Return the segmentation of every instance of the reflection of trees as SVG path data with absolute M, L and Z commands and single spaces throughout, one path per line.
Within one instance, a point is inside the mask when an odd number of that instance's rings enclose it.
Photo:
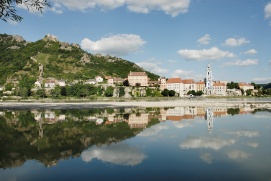
M 36 122 L 32 113 L 28 111 L 21 111 L 18 113 L 14 112 L 17 117 L 13 118 L 15 120 L 10 120 L 0 116 L 0 143 L 1 147 L 0 152 L 0 168 L 4 168 L 20 166 L 27 160 L 34 159 L 41 162 L 47 166 L 51 166 L 57 164 L 58 160 L 62 159 L 66 159 L 70 157 L 76 157 L 80 155 L 82 151 L 90 146 L 95 145 L 108 144 L 126 139 L 134 136 L 139 133 L 143 129 L 131 129 L 126 122 L 120 122 L 108 125 L 97 125 L 92 121 L 75 121 L 71 119 L 61 122 L 57 122 L 54 124 L 41 124 L 41 121 Z M 79 117 L 86 114 L 87 110 L 78 110 L 74 111 L 69 110 L 65 111 L 68 115 L 72 112 Z M 42 128 L 42 136 L 40 133 Z M 10 124 L 11 121 L 14 124 Z
M 233 115 L 232 116 L 240 113 L 240 108 L 228 108 L 227 110 L 227 114 Z

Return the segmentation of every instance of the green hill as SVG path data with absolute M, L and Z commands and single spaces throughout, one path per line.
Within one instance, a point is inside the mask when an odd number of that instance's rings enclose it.
M 145 71 L 151 80 L 156 80 L 159 76 L 150 72 L 146 71 L 135 64 L 135 63 L 116 57 L 97 55 L 90 54 L 81 49 L 79 45 L 59 41 L 54 37 L 50 35 L 47 35 L 42 39 L 35 42 L 27 42 L 21 37 L 4 34 L 0 34 L 0 86 L 12 80 L 20 80 L 26 76 L 37 79 L 40 76 L 39 67 L 42 67 L 43 71 L 43 78 L 53 77 L 59 79 L 70 81 L 77 79 L 84 80 L 92 78 L 98 75 L 103 76 L 109 76 L 126 78 L 130 71 Z

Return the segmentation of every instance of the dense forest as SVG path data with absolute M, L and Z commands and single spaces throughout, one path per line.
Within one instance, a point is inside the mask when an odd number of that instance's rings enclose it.
M 116 57 L 89 54 L 83 50 L 76 44 L 71 44 L 52 39 L 47 35 L 42 39 L 35 42 L 27 42 L 21 37 L 4 34 L 0 34 L 0 85 L 3 85 L 7 83 L 11 80 L 21 80 L 24 76 L 32 77 L 36 80 L 39 75 L 39 66 L 43 65 L 43 78 L 53 77 L 57 79 L 63 79 L 68 81 L 77 80 L 85 80 L 94 78 L 96 76 L 111 76 L 115 77 L 126 78 L 130 71 L 145 71 L 151 80 L 157 80 L 159 76 L 147 71 L 146 71 L 132 62 Z

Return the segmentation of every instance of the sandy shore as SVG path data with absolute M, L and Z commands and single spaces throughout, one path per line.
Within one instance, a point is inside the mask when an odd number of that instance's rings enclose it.
M 240 99 L 233 100 L 223 99 L 208 99 L 204 100 L 190 99 L 182 99 L 178 100 L 174 100 L 152 101 L 132 101 L 118 102 L 114 101 L 92 102 L 38 102 L 0 102 L 0 109 L 17 108 L 17 109 L 32 108 L 56 108 L 54 109 L 60 108 L 64 109 L 65 108 L 95 108 L 118 107 L 185 107 L 189 106 L 202 107 L 249 107 L 265 109 L 271 109 L 271 101 L 267 100 Z

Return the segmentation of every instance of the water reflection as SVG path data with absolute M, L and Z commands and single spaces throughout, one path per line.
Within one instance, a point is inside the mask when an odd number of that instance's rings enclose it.
M 200 170 L 207 165 L 218 168 L 217 163 L 230 170 L 237 168 L 245 170 L 261 170 L 261 174 L 265 179 L 271 176 L 267 170 L 271 170 L 271 144 L 267 141 L 271 136 L 270 111 L 262 110 L 256 110 L 250 107 L 240 108 L 208 107 L 169 107 L 165 108 L 130 108 L 114 109 L 110 108 L 102 109 L 79 109 L 57 110 L 42 109 L 32 110 L 0 110 L 0 141 L 1 145 L 0 158 L 0 168 L 23 168 L 25 163 L 30 160 L 36 160 L 46 167 L 62 168 L 57 166 L 60 161 L 64 160 L 68 161 L 79 159 L 87 164 L 95 164 L 99 161 L 120 166 L 132 166 L 134 175 L 144 168 L 160 169 L 159 164 L 166 164 L 178 178 L 182 178 L 183 171 L 178 170 L 181 164 L 186 164 L 189 171 Z M 3 169 L 0 173 L 7 174 L 7 179 L 12 178 Z M 222 173 L 223 169 L 215 171 Z M 150 170 L 149 174 L 154 174 Z M 246 176 L 244 178 L 251 178 Z
M 136 147 L 132 147 L 129 145 L 121 143 L 117 143 L 117 144 L 106 145 L 100 146 L 95 146 L 83 152 L 81 156 L 83 161 L 88 162 L 95 158 L 103 161 L 112 163 L 120 165 L 129 165 L 131 166 L 140 164 L 147 156 L 143 153 L 137 148 Z

